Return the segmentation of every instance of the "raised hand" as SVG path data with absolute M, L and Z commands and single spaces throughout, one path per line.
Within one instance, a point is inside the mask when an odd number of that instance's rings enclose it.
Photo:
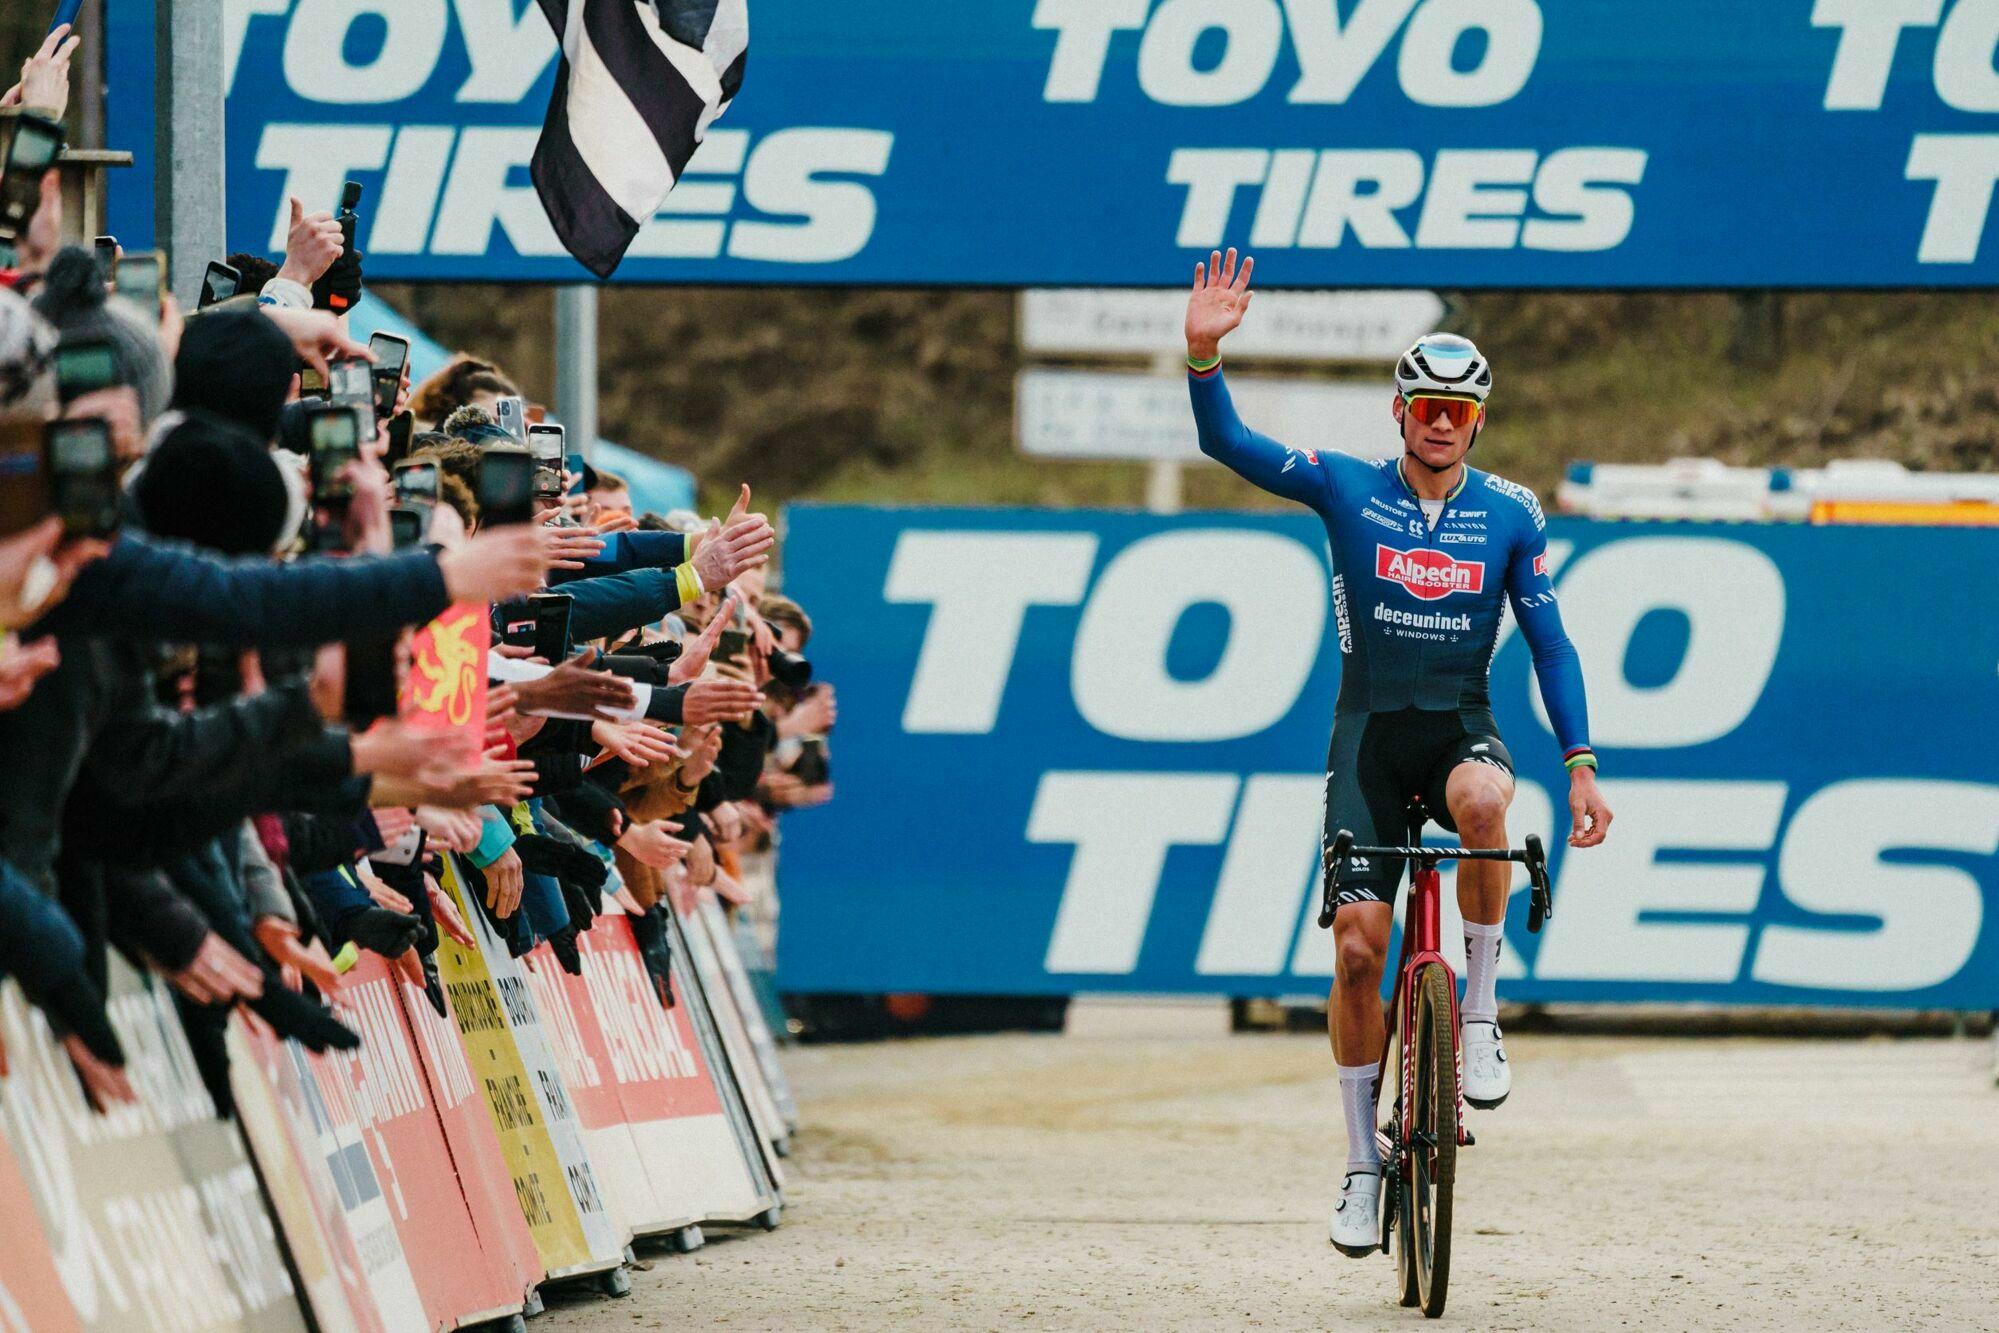
M 752 491 L 745 482 L 725 522 L 712 523 L 697 547 L 692 561 L 704 587 L 711 590 L 720 589 L 745 571 L 765 564 L 775 539 L 767 517 L 747 511 Z
M 731 621 L 736 603 L 736 595 L 732 591 L 724 597 L 719 608 L 699 634 L 684 641 L 682 651 L 669 668 L 669 684 L 681 684 L 698 678 L 706 668 L 721 633 Z
M 1248 289 L 1254 259 L 1244 256 L 1238 269 L 1236 249 L 1230 248 L 1225 255 L 1216 250 L 1206 263 L 1197 263 L 1185 321 L 1185 333 L 1189 357 L 1206 361 L 1218 355 L 1220 340 L 1240 324 L 1254 294 Z

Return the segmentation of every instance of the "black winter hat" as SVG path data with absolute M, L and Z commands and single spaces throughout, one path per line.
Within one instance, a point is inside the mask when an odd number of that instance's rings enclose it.
M 278 429 L 279 417 L 299 363 L 287 335 L 258 308 L 229 302 L 188 316 L 175 365 L 176 382 L 172 406 L 226 417 L 248 427 L 262 443 L 270 441 Z
M 167 431 L 148 456 L 132 487 L 132 497 L 146 530 L 158 536 L 180 539 L 230 555 L 268 555 L 285 534 L 292 508 L 292 497 L 277 463 L 263 443 L 240 425 L 207 413 L 191 413 Z

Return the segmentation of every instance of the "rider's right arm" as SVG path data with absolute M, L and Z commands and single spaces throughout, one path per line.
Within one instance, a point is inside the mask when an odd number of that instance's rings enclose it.
M 1329 500 L 1329 476 L 1312 454 L 1292 449 L 1247 427 L 1239 418 L 1219 367 L 1205 373 L 1189 369 L 1189 385 L 1200 450 L 1266 491 L 1316 507 Z

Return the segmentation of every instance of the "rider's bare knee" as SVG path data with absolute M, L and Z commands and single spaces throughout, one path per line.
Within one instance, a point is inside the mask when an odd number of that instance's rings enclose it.
M 1385 952 L 1358 930 L 1345 933 L 1337 942 L 1337 965 L 1339 978 L 1343 986 L 1359 986 L 1363 988 L 1378 988 L 1385 960 Z
M 1488 841 L 1504 840 L 1508 800 L 1503 786 L 1497 782 L 1480 782 L 1466 787 L 1451 805 L 1453 819 L 1463 836 Z

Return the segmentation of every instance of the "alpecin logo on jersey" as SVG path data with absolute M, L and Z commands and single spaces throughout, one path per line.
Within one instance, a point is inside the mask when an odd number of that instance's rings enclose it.
M 1383 545 L 1377 545 L 1377 577 L 1399 584 L 1419 599 L 1436 600 L 1457 592 L 1480 593 L 1483 588 L 1485 567 L 1482 562 L 1457 560 L 1446 552 L 1430 549 L 1400 550 Z

